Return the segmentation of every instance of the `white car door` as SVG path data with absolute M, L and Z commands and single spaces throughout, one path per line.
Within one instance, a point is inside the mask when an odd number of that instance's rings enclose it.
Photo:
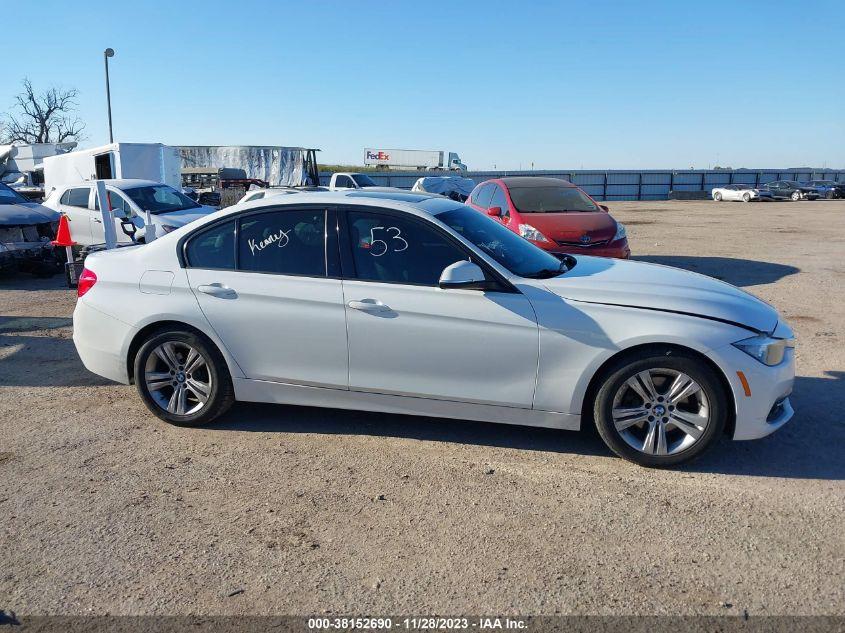
M 132 243 L 131 239 L 123 230 L 121 224 L 121 218 L 126 217 L 131 217 L 133 213 L 131 204 L 115 189 L 111 187 L 107 187 L 107 193 L 114 218 L 115 228 L 118 243 Z M 105 231 L 99 206 L 99 202 L 95 189 L 91 198 L 90 225 L 93 243 L 105 243 Z
M 526 408 L 532 407 L 537 372 L 539 332 L 534 311 L 526 297 L 516 292 L 498 292 L 461 289 L 440 289 L 437 282 L 444 268 L 457 261 L 469 259 L 470 254 L 432 223 L 405 214 L 368 208 L 368 212 L 347 209 L 342 233 L 344 272 L 343 290 L 349 341 L 349 383 L 352 390 Z
M 262 211 L 242 215 L 200 232 L 185 244 L 185 264 L 190 285 L 206 318 L 248 379 L 348 389 L 348 360 L 346 327 L 341 284 L 338 273 L 336 237 L 327 237 L 326 219 L 331 213 L 322 208 L 288 208 L 284 210 Z M 333 244 L 329 263 L 326 256 L 328 239 Z
M 71 238 L 80 246 L 87 246 L 95 243 L 92 238 L 89 204 L 92 189 L 90 185 L 67 188 L 59 198 L 58 210 L 68 217 Z

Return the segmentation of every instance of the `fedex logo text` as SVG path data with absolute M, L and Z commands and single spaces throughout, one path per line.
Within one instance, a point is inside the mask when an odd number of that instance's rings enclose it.
M 367 160 L 390 160 L 390 155 L 383 151 L 373 151 L 367 150 L 366 155 Z

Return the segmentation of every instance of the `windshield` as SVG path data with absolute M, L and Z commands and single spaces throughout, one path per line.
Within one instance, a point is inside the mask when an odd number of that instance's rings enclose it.
M 500 264 L 516 275 L 532 278 L 547 278 L 559 275 L 566 270 L 561 261 L 517 235 L 498 222 L 468 207 L 462 205 L 452 210 L 436 215 L 437 218 L 482 250 Z
M 589 199 L 585 194 L 575 187 L 542 186 L 540 187 L 509 187 L 509 192 L 514 206 L 519 213 L 597 212 L 599 207 Z
M 165 213 L 187 209 L 197 208 L 201 206 L 186 196 L 167 185 L 153 185 L 127 189 L 123 192 L 134 201 L 142 211 L 148 211 L 154 214 Z
M 3 183 L 0 183 L 0 205 L 7 205 L 25 203 L 29 201 L 21 195 Z
M 369 177 L 363 174 L 353 174 L 351 177 L 356 183 L 360 187 L 374 187 L 378 185 Z

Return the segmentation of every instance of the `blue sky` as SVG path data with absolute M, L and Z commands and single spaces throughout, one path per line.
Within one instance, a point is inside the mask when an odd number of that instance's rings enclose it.
M 362 163 L 364 147 L 443 149 L 457 151 L 473 169 L 560 168 L 703 168 L 717 164 L 739 167 L 845 166 L 845 4 L 841 2 L 547 2 L 457 2 L 423 6 L 410 2 L 379 2 L 137 1 L 86 2 L 41 0 L 16 27 L 6 23 L 0 111 L 7 110 L 25 75 L 38 87 L 58 85 L 80 89 L 79 114 L 87 122 L 86 147 L 107 142 L 102 50 L 111 45 L 117 52 L 111 66 L 115 140 L 194 144 L 302 145 L 322 148 L 321 162 Z

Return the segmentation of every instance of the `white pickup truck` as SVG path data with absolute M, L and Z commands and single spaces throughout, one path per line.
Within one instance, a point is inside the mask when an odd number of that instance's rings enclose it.
M 386 187 L 377 185 L 370 177 L 362 173 L 340 172 L 332 173 L 328 189 L 334 191 L 349 189 L 364 189 L 368 191 L 405 191 L 394 187 Z

